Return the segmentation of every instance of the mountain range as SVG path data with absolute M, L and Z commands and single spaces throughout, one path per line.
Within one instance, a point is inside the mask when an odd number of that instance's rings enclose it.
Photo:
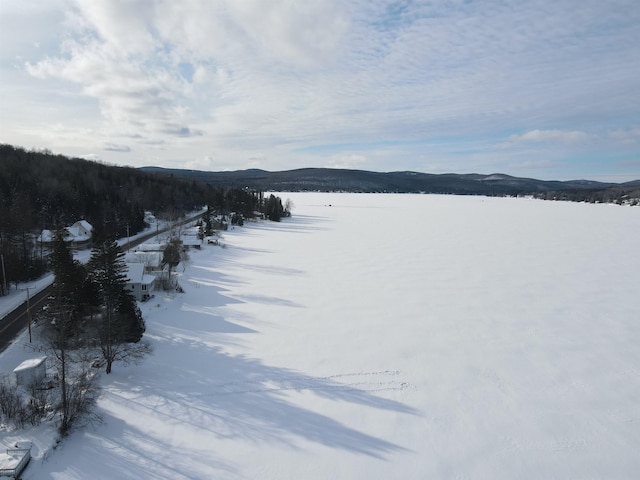
M 604 192 L 622 196 L 631 194 L 634 198 L 640 197 L 640 180 L 623 183 L 609 183 L 586 180 L 552 181 L 523 178 L 497 173 L 487 175 L 481 174 L 432 174 L 409 171 L 379 172 L 359 170 L 321 168 L 306 168 L 274 172 L 257 169 L 215 172 L 183 169 L 167 169 L 159 167 L 144 167 L 140 169 L 147 172 L 170 174 L 174 176 L 203 182 L 215 186 L 236 186 L 267 191 L 335 191 L 358 192 L 423 193 L 457 194 L 470 195 L 537 195 L 553 192 L 573 193 Z

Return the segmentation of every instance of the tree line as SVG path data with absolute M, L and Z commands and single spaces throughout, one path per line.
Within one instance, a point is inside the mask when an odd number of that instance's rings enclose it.
M 633 206 L 640 205 L 640 185 L 630 185 L 628 186 L 618 186 L 605 188 L 585 189 L 576 189 L 570 190 L 541 192 L 534 194 L 535 198 L 547 200 L 554 200 L 578 202 L 591 203 L 614 203 L 620 205 L 627 204 Z
M 127 268 L 122 250 L 114 240 L 105 240 L 93 248 L 89 262 L 85 265 L 76 260 L 62 232 L 57 231 L 50 257 L 54 280 L 46 306 L 37 316 L 37 341 L 34 347 L 45 353 L 54 366 L 55 378 L 46 382 L 35 382 L 31 385 L 17 385 L 8 378 L 0 380 L 0 411 L 5 422 L 12 422 L 19 428 L 28 423 L 35 425 L 51 414 L 55 417 L 61 438 L 66 436 L 73 427 L 95 418 L 94 406 L 99 393 L 97 368 L 104 367 L 107 374 L 111 373 L 114 362 L 137 361 L 152 350 L 150 345 L 141 340 L 145 329 L 145 324 L 135 299 L 127 287 Z
M 169 218 L 208 205 L 212 211 L 224 214 L 234 212 L 245 217 L 268 210 L 268 219 L 277 220 L 288 214 L 281 203 L 274 205 L 271 197 L 265 199 L 262 192 L 236 187 L 213 186 L 197 180 L 186 180 L 170 174 L 144 172 L 130 167 L 119 167 L 93 161 L 57 155 L 50 152 L 29 150 L 0 143 L 0 252 L 3 262 L 3 280 L 0 284 L 0 293 L 12 283 L 25 282 L 42 275 L 49 267 L 45 251 L 36 242 L 37 236 L 45 229 L 53 231 L 82 219 L 94 226 L 93 239 L 99 242 L 111 237 L 119 238 L 137 233 L 145 228 L 145 211 L 153 212 L 158 218 Z

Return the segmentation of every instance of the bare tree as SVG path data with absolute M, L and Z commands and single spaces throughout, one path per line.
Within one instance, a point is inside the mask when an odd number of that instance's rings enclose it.
M 135 337 L 127 338 L 122 336 L 124 332 L 127 332 L 130 321 L 127 313 L 118 313 L 111 318 L 109 322 L 103 321 L 97 333 L 97 340 L 102 356 L 106 364 L 105 372 L 108 374 L 112 372 L 112 366 L 114 362 L 120 362 L 126 365 L 133 363 L 137 363 L 145 356 L 152 352 L 152 348 L 150 344 Z M 139 310 L 136 306 L 137 314 L 139 316 Z
M 292 211 L 295 207 L 294 203 L 293 202 L 290 198 L 287 198 L 284 205 L 284 215 L 282 216 L 290 217 Z
M 0 381 L 0 411 L 5 422 L 13 422 L 19 427 L 18 423 L 16 420 L 19 416 L 19 411 L 22 407 L 22 398 L 16 385 L 12 383 L 7 376 L 4 376 Z
M 167 279 L 163 282 L 163 287 L 166 289 L 172 288 L 171 278 L 173 269 L 178 265 L 183 258 L 182 247 L 182 242 L 177 238 L 172 238 L 165 246 L 163 251 L 162 266 L 163 272 L 166 266 L 168 268 Z
M 58 380 L 59 396 L 53 410 L 59 414 L 58 430 L 61 437 L 65 437 L 74 426 L 80 426 L 99 418 L 94 412 L 94 407 L 100 392 L 96 373 L 91 368 L 88 352 L 81 348 L 74 348 L 77 341 L 74 335 L 76 321 L 69 311 L 61 310 L 51 314 L 49 324 L 42 330 L 44 346 L 49 358 L 53 359 L 54 366 Z

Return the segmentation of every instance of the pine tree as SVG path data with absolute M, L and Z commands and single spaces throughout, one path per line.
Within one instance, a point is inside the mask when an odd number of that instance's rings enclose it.
M 89 262 L 90 276 L 96 286 L 102 301 L 102 313 L 96 335 L 103 357 L 106 362 L 106 374 L 111 372 L 113 362 L 118 360 L 125 361 L 130 357 L 135 357 L 131 352 L 136 349 L 127 345 L 131 342 L 136 342 L 140 340 L 145 329 L 145 325 L 134 298 L 126 288 L 127 278 L 127 268 L 122 251 L 115 241 L 108 240 L 94 248 Z
M 72 252 L 64 237 L 63 230 L 56 231 L 52 250 L 49 259 L 54 278 L 49 304 L 56 311 L 60 311 L 64 310 L 69 317 L 77 323 L 79 322 L 79 316 L 88 300 L 86 293 L 86 270 L 82 264 L 73 258 Z
M 284 211 L 280 197 L 271 194 L 265 202 L 264 212 L 269 220 L 274 221 L 280 221 Z

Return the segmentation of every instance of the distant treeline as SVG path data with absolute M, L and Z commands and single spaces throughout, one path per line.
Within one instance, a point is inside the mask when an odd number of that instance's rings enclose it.
M 151 211 L 159 218 L 176 216 L 208 205 L 214 212 L 223 213 L 235 212 L 249 217 L 256 211 L 267 212 L 269 219 L 278 220 L 285 211 L 274 211 L 274 200 L 264 198 L 262 192 L 235 187 L 214 186 L 195 180 L 186 180 L 170 174 L 144 172 L 133 168 L 112 166 L 97 162 L 57 155 L 47 151 L 33 151 L 0 143 L 0 252 L 4 260 L 4 271 L 7 283 L 25 281 L 36 278 L 47 269 L 46 260 L 34 241 L 43 229 L 54 230 L 74 223 L 79 220 L 87 220 L 94 228 L 93 236 L 97 242 L 110 237 L 116 238 L 134 234 L 144 229 L 145 211 Z M 276 207 L 281 206 L 280 198 L 275 198 Z
M 633 206 L 640 205 L 640 186 L 614 186 L 614 187 L 591 189 L 552 191 L 537 193 L 533 197 L 546 200 L 555 200 L 592 203 L 613 203 L 621 205 L 626 204 Z

